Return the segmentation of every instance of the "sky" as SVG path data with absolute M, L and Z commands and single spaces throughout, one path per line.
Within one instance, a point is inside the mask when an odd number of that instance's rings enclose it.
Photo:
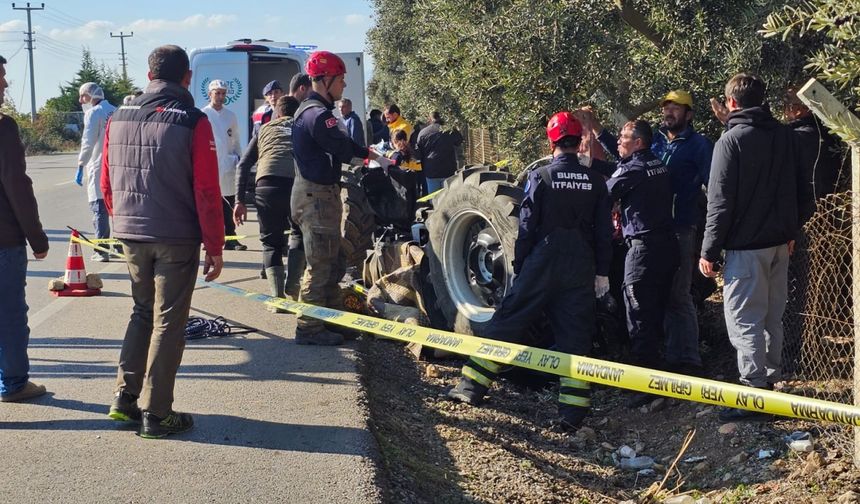
M 109 36 L 133 32 L 133 37 L 124 38 L 129 76 L 139 88 L 146 85 L 147 57 L 151 49 L 164 44 L 175 44 L 190 49 L 221 45 L 239 38 L 266 39 L 313 45 L 335 52 L 358 52 L 366 50 L 366 33 L 373 23 L 370 0 L 338 0 L 329 2 L 250 0 L 134 0 L 45 0 L 44 10 L 32 11 L 36 100 L 37 110 L 49 99 L 59 94 L 58 88 L 73 78 L 80 66 L 82 47 L 89 47 L 96 62 L 121 71 L 120 39 Z M 30 112 L 29 67 L 24 33 L 27 29 L 27 11 L 13 10 L 11 1 L 0 5 L 0 54 L 8 60 L 6 77 L 10 84 L 7 95 L 19 111 Z M 365 59 L 366 81 L 372 71 L 372 58 Z M 28 3 L 15 0 L 15 7 L 24 7 Z M 30 1 L 30 6 L 37 7 L 43 3 Z

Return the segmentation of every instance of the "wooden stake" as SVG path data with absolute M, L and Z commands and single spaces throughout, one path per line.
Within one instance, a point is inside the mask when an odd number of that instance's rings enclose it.
M 852 148 L 852 281 L 852 308 L 854 332 L 854 372 L 853 379 L 854 405 L 860 405 L 860 346 L 860 286 L 860 119 L 835 98 L 824 86 L 815 79 L 812 79 L 797 92 L 799 99 L 830 129 L 847 141 Z M 860 468 L 860 428 L 854 427 L 854 465 Z

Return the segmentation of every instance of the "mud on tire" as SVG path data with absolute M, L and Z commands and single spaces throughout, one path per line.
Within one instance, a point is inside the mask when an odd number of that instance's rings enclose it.
M 465 168 L 445 181 L 443 190 L 433 201 L 433 209 L 426 221 L 430 245 L 425 248 L 430 265 L 430 276 L 437 298 L 437 305 L 451 328 L 457 332 L 468 334 L 480 333 L 511 284 L 514 245 L 518 228 L 518 210 L 524 194 L 512 175 L 493 166 L 473 166 Z
M 345 256 L 347 268 L 355 267 L 360 275 L 367 251 L 373 249 L 372 235 L 376 228 L 374 212 L 363 189 L 358 183 L 358 174 L 352 171 L 344 170 L 341 182 L 341 197 L 343 208 L 341 227 L 341 246 Z

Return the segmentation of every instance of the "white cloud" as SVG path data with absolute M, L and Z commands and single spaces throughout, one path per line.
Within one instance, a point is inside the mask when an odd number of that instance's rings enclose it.
M 153 19 L 138 19 L 123 27 L 123 30 L 132 31 L 140 33 L 167 32 L 182 31 L 196 29 L 215 29 L 231 23 L 237 19 L 235 15 L 226 15 L 220 14 L 205 16 L 201 14 L 193 15 L 181 20 Z
M 86 40 L 102 39 L 108 35 L 110 30 L 115 27 L 114 22 L 98 20 L 93 20 L 79 27 L 67 29 L 59 29 L 55 28 L 48 31 L 49 37 L 60 40 L 71 40 L 75 41 Z M 38 32 L 36 35 L 38 39 Z
M 369 24 L 371 18 L 367 15 L 357 14 L 349 14 L 344 17 L 343 21 L 346 25 L 353 26 L 360 26 Z
M 26 31 L 26 23 L 21 20 L 16 19 L 6 22 L 0 23 L 0 32 L 13 31 Z

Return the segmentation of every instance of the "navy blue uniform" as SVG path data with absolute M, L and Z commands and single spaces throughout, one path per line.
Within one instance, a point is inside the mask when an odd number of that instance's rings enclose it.
M 611 204 L 604 178 L 594 170 L 580 165 L 575 154 L 564 154 L 529 174 L 525 196 L 520 209 L 520 225 L 515 247 L 514 270 L 518 275 L 482 335 L 499 341 L 518 342 L 529 327 L 544 315 L 548 318 L 555 336 L 557 351 L 586 356 L 590 351 L 596 327 L 594 279 L 596 275 L 608 275 L 611 247 Z M 589 387 L 586 382 L 569 378 L 561 378 L 559 409 L 563 417 L 567 408 L 586 408 L 590 406 Z M 499 365 L 487 360 L 472 358 L 463 369 L 463 376 L 487 387 L 499 371 Z
M 623 294 L 631 343 L 631 358 L 635 364 L 647 367 L 659 367 L 661 362 L 659 349 L 664 339 L 663 322 L 668 298 L 672 285 L 672 280 L 679 263 L 679 249 L 674 231 L 672 178 L 666 166 L 647 149 L 643 149 L 620 161 L 617 169 L 607 183 L 612 200 L 619 200 L 622 218 L 622 231 L 629 247 L 625 260 Z
M 297 112 L 293 133 L 293 152 L 301 176 L 315 184 L 330 185 L 338 183 L 341 175 L 341 164 L 348 163 L 353 158 L 367 158 L 369 154 L 368 148 L 355 144 L 338 126 L 338 119 L 332 114 L 333 104 L 313 91 Z M 308 101 L 318 101 L 323 107 L 306 107 Z

